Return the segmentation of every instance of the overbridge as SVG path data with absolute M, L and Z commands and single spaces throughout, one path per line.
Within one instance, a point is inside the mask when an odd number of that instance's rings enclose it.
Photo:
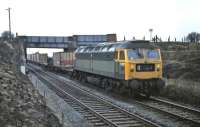
M 25 47 L 28 48 L 61 48 L 65 49 L 70 48 L 74 48 L 76 47 L 76 43 L 69 37 L 67 36 L 63 37 L 59 36 L 18 36 L 18 40 L 19 38 L 20 42 L 23 42 Z
M 95 45 L 99 43 L 108 42 L 116 42 L 117 40 L 116 34 L 108 34 L 104 35 L 82 35 L 64 36 L 18 36 L 16 37 L 19 42 L 22 43 L 23 43 L 24 50 L 25 52 L 25 57 L 26 55 L 26 49 L 29 48 L 60 48 L 64 49 L 64 51 L 74 50 L 75 49 L 79 46 Z
M 55 48 L 72 49 L 76 48 L 79 46 L 95 45 L 99 43 L 108 42 L 116 42 L 117 40 L 116 34 L 108 34 L 104 35 L 82 35 L 64 36 L 17 36 L 17 37 L 20 42 L 23 42 L 26 48 Z

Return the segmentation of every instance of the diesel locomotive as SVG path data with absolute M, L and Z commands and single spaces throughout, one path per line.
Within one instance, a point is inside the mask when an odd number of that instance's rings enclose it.
M 164 81 L 162 79 L 162 61 L 160 49 L 149 42 L 149 41 L 138 40 L 136 41 L 126 41 L 110 43 L 106 43 L 94 46 L 90 46 L 80 47 L 75 51 L 75 58 L 73 75 L 72 76 L 84 82 L 90 77 L 98 78 L 100 82 L 98 85 L 106 89 L 110 90 L 114 90 L 118 91 L 127 92 L 132 95 L 144 94 L 148 97 L 155 93 L 159 93 L 161 89 L 162 89 L 164 85 Z

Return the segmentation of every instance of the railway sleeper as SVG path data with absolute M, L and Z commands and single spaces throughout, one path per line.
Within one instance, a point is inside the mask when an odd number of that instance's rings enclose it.
M 114 119 L 110 120 L 113 122 L 120 121 L 132 121 L 134 119 L 132 118 L 125 118 L 127 119 L 121 118 L 123 119 Z
M 115 110 L 113 111 L 106 111 L 98 112 L 98 113 L 103 115 L 104 114 L 111 113 L 115 114 L 113 113 L 117 113 L 120 112 Z
M 141 123 L 137 121 L 116 121 L 115 124 L 120 125 L 126 124 L 136 126 L 136 125 L 139 126 L 141 125 Z
M 96 100 L 88 100 L 82 99 L 81 101 L 84 103 L 94 103 L 92 104 L 96 103 Z
M 113 113 L 115 114 L 111 113 L 113 114 L 102 114 L 102 116 L 106 117 L 113 116 L 122 115 L 122 113 Z
M 100 123 L 103 122 L 99 119 L 91 119 L 89 120 L 93 123 Z
M 98 127 L 99 126 L 104 126 L 102 127 L 109 126 L 103 122 L 98 122 L 100 123 L 93 123 L 95 124 L 93 125 Z
M 111 120 L 113 119 L 117 119 L 122 118 L 120 119 L 124 118 L 125 119 L 129 117 L 122 115 L 124 116 L 116 116 L 110 115 L 112 116 L 108 116 L 104 118 Z

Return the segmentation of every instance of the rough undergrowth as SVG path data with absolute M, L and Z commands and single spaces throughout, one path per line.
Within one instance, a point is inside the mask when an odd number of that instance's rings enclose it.
M 54 116 L 50 109 L 45 105 L 44 99 L 40 95 L 34 88 L 26 76 L 22 75 L 19 71 L 19 67 L 21 58 L 19 54 L 20 54 L 20 46 L 15 42 L 10 43 L 5 41 L 4 42 L 0 42 L 0 126 L 3 127 L 59 127 L 61 126 L 58 119 Z

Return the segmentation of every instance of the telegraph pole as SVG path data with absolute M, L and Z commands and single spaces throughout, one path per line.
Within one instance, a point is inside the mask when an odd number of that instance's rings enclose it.
M 11 36 L 11 22 L 10 9 L 12 8 L 7 8 L 9 9 L 5 9 L 8 11 L 9 17 L 9 39 L 11 40 L 12 39 Z

